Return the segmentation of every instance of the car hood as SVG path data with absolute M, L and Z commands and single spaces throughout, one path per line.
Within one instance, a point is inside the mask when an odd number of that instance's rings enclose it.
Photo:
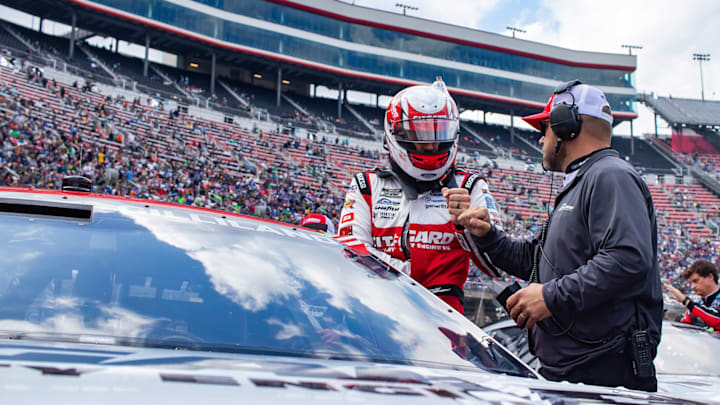
M 280 402 L 307 403 L 347 401 L 378 404 L 405 404 L 409 399 L 415 403 L 503 403 L 508 404 L 553 403 L 695 403 L 682 392 L 651 394 L 626 390 L 547 381 L 476 372 L 371 363 L 275 356 L 246 355 L 158 349 L 134 348 L 86 344 L 8 340 L 0 343 L 0 397 L 7 403 L 35 404 L 39 403 L 106 404 L 148 404 L 152 403 L 197 404 L 210 400 L 214 405 L 244 401 L 276 403 Z M 712 398 L 693 398 L 699 402 L 709 402 Z
M 694 375 L 670 374 L 658 374 L 658 389 L 661 394 L 684 398 L 705 403 L 720 403 L 720 376 Z

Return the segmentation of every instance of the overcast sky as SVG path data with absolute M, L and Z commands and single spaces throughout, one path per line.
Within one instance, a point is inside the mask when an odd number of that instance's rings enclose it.
M 711 53 L 711 61 L 702 64 L 706 100 L 720 100 L 720 0 L 471 0 L 399 0 L 403 3 L 418 7 L 417 11 L 407 11 L 410 15 L 502 34 L 511 35 L 505 26 L 514 26 L 528 31 L 517 37 L 578 50 L 620 53 L 628 51 L 620 45 L 629 44 L 644 46 L 637 54 L 636 86 L 639 92 L 653 92 L 657 95 L 699 99 L 701 95 L 699 64 L 692 59 L 693 53 Z M 637 109 L 640 116 L 634 123 L 634 133 L 655 131 L 652 114 L 640 104 Z M 356 5 L 401 12 L 395 1 L 381 0 L 354 0 Z M 616 133 L 629 133 L 629 125 L 625 124 L 616 129 Z M 352 4 L 353 0 L 342 0 Z

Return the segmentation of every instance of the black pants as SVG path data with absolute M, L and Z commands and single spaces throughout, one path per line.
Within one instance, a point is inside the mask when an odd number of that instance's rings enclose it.
M 641 378 L 634 375 L 631 360 L 627 354 L 622 353 L 620 354 L 609 354 L 602 357 L 583 364 L 563 375 L 558 375 L 547 370 L 541 367 L 538 372 L 547 379 L 553 381 L 565 381 L 611 387 L 622 386 L 627 388 L 651 392 L 657 392 L 657 377 Z

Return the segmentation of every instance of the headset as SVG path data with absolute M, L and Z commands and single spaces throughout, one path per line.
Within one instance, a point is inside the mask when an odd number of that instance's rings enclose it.
M 573 80 L 561 85 L 554 90 L 554 95 L 558 95 L 564 93 L 569 93 L 572 98 L 572 104 L 570 105 L 563 103 L 555 105 L 551 111 L 549 121 L 554 134 L 562 141 L 568 141 L 574 139 L 580 133 L 582 122 L 574 96 L 570 91 L 572 87 L 583 83 L 579 80 Z

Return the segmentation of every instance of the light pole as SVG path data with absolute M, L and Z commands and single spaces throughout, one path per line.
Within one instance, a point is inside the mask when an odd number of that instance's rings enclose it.
M 632 55 L 632 50 L 634 49 L 638 49 L 638 50 L 643 48 L 642 46 L 636 45 L 634 45 L 624 44 L 620 46 L 623 48 L 627 48 L 628 50 L 629 55 Z
M 512 37 L 515 38 L 516 38 L 516 33 L 526 33 L 526 31 L 522 29 L 517 28 L 512 26 L 508 26 L 505 28 L 511 31 L 512 31 Z
M 634 157 L 634 147 L 633 120 L 631 119 L 629 120 L 630 128 L 630 155 Z M 640 45 L 622 44 L 621 47 L 624 48 L 628 49 L 628 53 L 631 57 L 632 55 L 632 50 L 634 49 L 639 50 L 644 48 Z
M 409 10 L 416 11 L 420 9 L 417 7 L 401 3 L 396 3 L 395 6 L 403 9 L 403 15 L 406 15 L 406 11 Z
M 702 68 L 702 62 L 705 61 L 710 61 L 710 55 L 709 53 L 705 54 L 698 53 L 694 53 L 693 56 L 693 60 L 697 60 L 699 63 L 700 74 L 701 84 L 701 95 L 703 103 L 705 101 L 704 96 L 704 86 Z

